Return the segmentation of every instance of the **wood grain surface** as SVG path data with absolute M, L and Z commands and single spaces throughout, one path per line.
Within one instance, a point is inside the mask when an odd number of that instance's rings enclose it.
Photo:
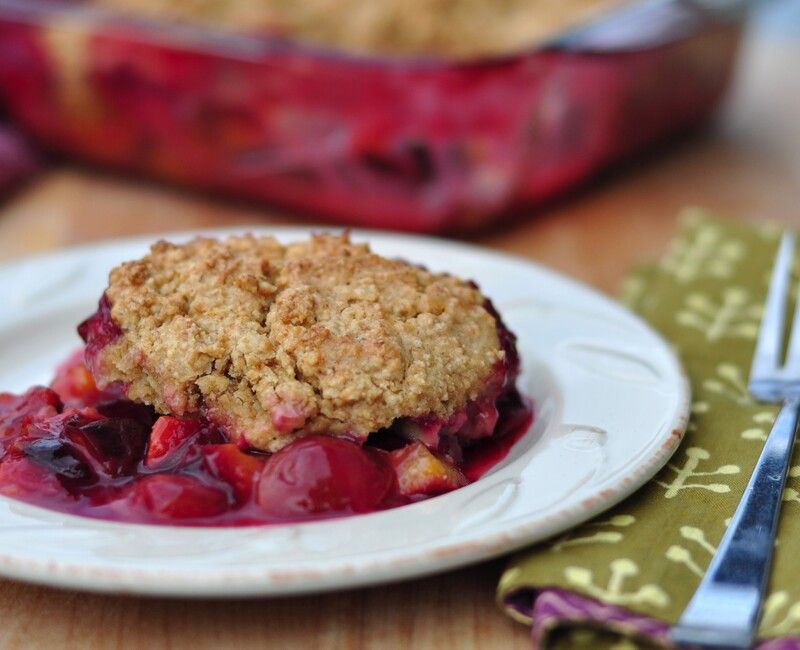
M 520 215 L 509 226 L 471 237 L 477 243 L 537 260 L 612 294 L 618 290 L 626 268 L 661 254 L 673 233 L 679 208 L 699 204 L 742 219 L 769 219 L 800 224 L 800 67 L 789 62 L 800 61 L 800 40 L 754 37 L 747 42 L 738 79 L 723 114 L 707 131 L 633 163 L 548 208 Z M 340 648 L 529 648 L 528 629 L 507 619 L 494 605 L 494 588 L 503 564 L 498 561 L 411 582 L 334 594 L 273 600 L 197 601 L 98 596 L 37 587 L 0 579 L 0 648 Z M 213 226 L 300 223 L 298 218 L 273 210 L 228 203 L 186 191 L 74 167 L 60 167 L 44 175 L 0 207 L 0 260 L 109 237 Z

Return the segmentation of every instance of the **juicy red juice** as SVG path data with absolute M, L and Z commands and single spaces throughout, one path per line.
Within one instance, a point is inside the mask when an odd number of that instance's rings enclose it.
M 202 418 L 160 417 L 149 407 L 126 400 L 118 389 L 99 390 L 83 362 L 83 353 L 77 353 L 58 369 L 50 388 L 35 387 L 20 396 L 0 392 L 0 494 L 67 513 L 117 521 L 158 524 L 228 526 L 292 522 L 371 512 L 399 506 L 452 489 L 446 485 L 427 494 L 401 495 L 391 459 L 397 441 L 388 435 L 370 437 L 364 448 L 350 441 L 324 436 L 303 437 L 273 455 L 242 449 L 228 440 L 221 428 Z M 460 470 L 472 482 L 505 457 L 533 420 L 530 406 L 510 385 L 497 402 L 499 414 L 494 436 L 465 448 Z

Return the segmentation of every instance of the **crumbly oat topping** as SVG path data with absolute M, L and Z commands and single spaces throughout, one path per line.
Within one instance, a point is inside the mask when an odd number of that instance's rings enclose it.
M 122 328 L 122 336 L 101 351 L 94 370 L 100 383 L 125 382 L 131 399 L 151 404 L 160 412 L 179 416 L 201 412 L 224 425 L 234 439 L 244 435 L 249 445 L 273 452 L 301 435 L 318 433 L 362 438 L 400 418 L 432 414 L 445 418 L 478 396 L 494 365 L 503 357 L 493 316 L 483 307 L 484 297 L 469 283 L 371 253 L 367 245 L 351 243 L 347 236 L 317 235 L 306 241 L 284 246 L 271 237 L 244 236 L 220 241 L 201 237 L 181 246 L 159 241 L 141 260 L 124 263 L 112 270 L 107 291 L 113 319 Z
M 304 41 L 359 53 L 375 53 L 401 55 L 443 55 L 461 58 L 511 53 L 526 48 L 606 9 L 621 4 L 623 0 L 413 0 L 267 0 L 92 0 L 95 4 L 153 17 L 197 21 L 220 27 L 250 31 L 261 29 L 273 31 Z

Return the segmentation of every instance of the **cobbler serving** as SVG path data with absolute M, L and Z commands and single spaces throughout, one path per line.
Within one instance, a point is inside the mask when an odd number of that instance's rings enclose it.
M 347 236 L 320 235 L 287 246 L 270 237 L 198 238 L 182 245 L 158 241 L 147 256 L 114 268 L 96 312 L 77 327 L 86 347 L 60 366 L 50 388 L 34 387 L 22 395 L 0 394 L 0 493 L 67 512 L 123 521 L 215 525 L 270 523 L 369 512 L 401 505 L 463 487 L 501 459 L 532 421 L 531 407 L 515 388 L 520 363 L 513 335 L 475 284 L 372 253 L 367 245 L 352 243 Z

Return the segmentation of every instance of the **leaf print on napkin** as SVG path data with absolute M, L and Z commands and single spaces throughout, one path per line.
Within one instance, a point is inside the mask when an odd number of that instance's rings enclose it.
M 749 292 L 740 287 L 729 287 L 722 291 L 720 298 L 717 302 L 704 293 L 691 293 L 686 298 L 684 308 L 676 313 L 676 322 L 683 327 L 695 329 L 704 334 L 708 341 L 716 342 L 724 338 L 741 338 L 755 340 L 763 309 L 761 303 L 750 302 Z
M 711 222 L 699 225 L 691 238 L 678 237 L 674 241 L 661 263 L 660 268 L 673 277 L 678 283 L 687 284 L 704 277 L 726 279 L 732 276 L 737 266 L 746 256 L 747 249 L 743 241 L 725 237 L 721 228 Z
M 654 479 L 655 483 L 666 489 L 664 498 L 669 499 L 676 497 L 681 491 L 689 489 L 698 489 L 718 493 L 727 493 L 732 488 L 726 483 L 687 483 L 690 479 L 701 477 L 716 477 L 737 474 L 742 470 L 739 466 L 730 464 L 722 465 L 711 471 L 695 471 L 703 462 L 711 458 L 711 454 L 705 449 L 698 447 L 688 447 L 684 452 L 686 459 L 682 467 L 672 463 L 667 464 L 666 469 L 674 474 L 673 480 L 669 482 Z
M 684 565 L 700 579 L 705 574 L 705 568 L 715 552 L 717 547 L 708 542 L 704 532 L 701 528 L 693 526 L 681 526 L 679 532 L 681 537 L 688 542 L 693 542 L 693 549 L 704 551 L 707 555 L 703 568 L 696 562 L 692 550 L 681 544 L 674 544 L 668 548 L 665 556 L 669 561 Z
M 564 569 L 564 575 L 568 584 L 574 587 L 579 587 L 582 591 L 599 600 L 618 605 L 627 605 L 641 603 L 646 603 L 655 607 L 665 607 L 669 602 L 669 598 L 665 591 L 658 585 L 650 583 L 626 590 L 626 583 L 630 585 L 630 579 L 638 575 L 640 571 L 638 565 L 632 560 L 628 558 L 619 558 L 609 563 L 609 577 L 605 587 L 595 583 L 595 572 L 591 569 L 575 566 L 569 566 Z
M 558 552 L 565 548 L 595 543 L 618 543 L 624 539 L 624 533 L 619 530 L 620 528 L 624 529 L 636 522 L 635 516 L 624 514 L 620 514 L 614 516 L 607 520 L 590 522 L 586 524 L 586 528 L 606 528 L 611 527 L 617 530 L 601 530 L 585 536 L 575 536 L 575 531 L 571 531 L 553 544 L 551 548 L 552 552 Z

